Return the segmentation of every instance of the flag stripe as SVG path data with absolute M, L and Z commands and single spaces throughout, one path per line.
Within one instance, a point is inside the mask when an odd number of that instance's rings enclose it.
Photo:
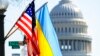
M 18 24 L 20 24 L 20 26 L 26 30 L 31 37 L 32 37 L 32 29 L 31 31 L 27 28 L 29 27 L 25 27 L 27 26 L 25 25 L 21 22 L 19 20 Z
M 32 34 L 29 29 L 26 28 L 28 27 L 24 27 L 24 26 L 20 21 L 17 23 L 17 27 L 18 25 L 22 31 L 26 33 L 24 34 L 28 36 L 26 37 L 32 37 Z
M 38 42 L 37 34 L 37 30 L 35 26 L 33 33 L 34 37 L 34 41 L 35 40 Z M 39 43 L 37 43 L 37 44 L 38 44 Z
M 25 13 L 24 14 L 23 16 L 25 20 L 26 19 L 30 24 L 32 22 L 32 18 L 30 16 Z
M 31 36 L 25 28 L 23 28 L 23 24 L 20 24 L 19 22 L 15 25 L 19 26 L 22 31 L 26 33 L 25 34 L 28 38 L 29 36 L 29 38 L 32 42 L 34 44 L 32 44 L 36 50 L 33 50 L 38 52 L 38 50 L 39 50 L 37 46 L 34 46 L 38 43 L 35 42 L 36 40 L 34 42 L 32 36 L 31 38 L 32 34 Z M 35 38 L 35 37 L 34 36 L 34 38 Z
M 25 12 L 24 10 L 24 12 L 17 22 L 16 23 L 16 24 L 22 32 L 26 35 L 26 40 L 27 38 L 28 42 L 26 41 L 28 45 L 27 48 L 29 49 L 27 50 L 31 50 L 29 51 L 28 51 L 29 55 L 27 56 L 34 56 L 35 54 L 35 56 L 39 54 L 38 41 L 37 43 L 36 36 L 34 30 L 35 27 L 32 27 L 36 25 L 35 18 L 35 13 L 34 6 L 34 2 L 33 0 L 31 4 L 29 4 L 29 6 L 26 10 Z M 30 49 L 35 49 L 33 50 Z M 34 24 L 33 25 L 33 23 L 34 23 Z M 31 42 L 31 43 L 30 44 L 30 42 Z
M 57 36 L 53 27 L 52 22 L 51 23 L 50 16 L 49 16 L 49 12 L 47 7 L 47 4 L 46 4 L 37 11 L 36 16 L 37 16 L 36 26 L 39 26 L 37 27 L 38 28 L 38 37 L 39 37 L 38 39 L 39 39 L 40 56 L 48 56 L 49 55 L 49 56 L 62 56 L 59 46 L 58 39 L 57 39 Z M 48 50 L 46 50 L 46 47 Z M 45 47 L 45 49 L 43 47 Z M 48 52 L 47 54 L 46 52 Z M 42 34 L 44 34 L 42 35 Z M 38 23 L 37 23 L 38 22 Z M 43 46 L 44 45 L 44 46 Z
M 30 24 L 22 17 L 20 21 L 27 27 L 30 29 L 30 32 L 32 28 L 31 24 Z
M 22 20 L 25 21 L 32 29 L 32 21 L 28 21 L 28 19 L 27 19 L 23 17 L 22 16 Z
M 30 25 L 25 22 L 24 19 L 21 18 L 20 22 L 22 22 L 31 32 L 32 27 L 30 26 L 31 24 Z
M 47 55 L 52 56 L 53 56 L 53 54 L 50 46 L 47 40 L 46 39 L 44 34 L 42 30 L 38 20 L 36 22 L 37 34 L 39 38 L 38 39 L 40 51 L 40 55 L 38 56 L 49 56 Z

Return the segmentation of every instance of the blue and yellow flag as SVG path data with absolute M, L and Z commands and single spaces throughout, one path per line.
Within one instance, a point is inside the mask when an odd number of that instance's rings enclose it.
M 37 33 L 38 41 L 40 42 L 38 42 L 40 50 L 40 56 L 62 56 L 59 46 L 58 41 L 58 39 L 52 24 L 50 19 L 49 12 L 47 7 L 47 3 L 43 5 L 36 13 L 36 19 L 37 17 L 36 22 Z

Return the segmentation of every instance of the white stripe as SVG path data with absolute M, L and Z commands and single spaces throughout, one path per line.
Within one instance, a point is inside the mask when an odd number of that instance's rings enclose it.
M 32 18 L 26 13 L 23 14 L 28 18 L 29 18 L 30 21 L 32 21 Z
M 18 21 L 18 25 L 19 24 L 28 32 L 31 37 L 32 37 L 32 33 L 22 22 Z
M 21 17 L 21 21 L 22 20 L 28 25 L 29 25 L 30 28 L 32 28 L 32 24 L 31 24 L 25 19 L 23 18 L 25 17 Z

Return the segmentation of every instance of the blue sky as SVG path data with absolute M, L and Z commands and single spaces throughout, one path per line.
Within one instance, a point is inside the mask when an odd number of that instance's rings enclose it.
M 87 20 L 87 24 L 89 25 L 88 30 L 88 34 L 91 36 L 92 40 L 92 56 L 100 56 L 100 50 L 99 52 L 100 48 L 100 43 L 99 45 L 100 41 L 100 25 L 99 27 L 100 23 L 100 0 L 72 0 L 75 5 L 76 5 L 81 9 L 84 19 Z M 6 34 L 12 26 L 16 20 L 17 20 L 21 13 L 26 7 L 26 6 L 28 3 L 29 2 L 26 2 L 30 0 L 23 0 L 26 1 L 25 4 L 23 2 L 23 5 L 20 5 L 20 2 L 24 1 L 22 0 L 12 0 L 14 1 L 10 0 L 9 0 L 10 4 L 9 8 L 8 8 L 6 13 L 4 14 L 6 14 L 5 21 L 5 36 Z M 48 1 L 48 5 L 49 11 L 51 11 L 53 7 L 57 5 L 58 4 L 60 0 L 35 0 L 35 4 L 36 10 L 41 6 L 43 5 L 41 4 L 43 4 L 47 1 Z M 17 31 L 18 32 L 13 34 L 15 35 L 11 36 L 11 38 L 10 38 L 6 41 L 14 39 L 16 40 L 15 36 L 16 38 L 16 34 L 20 35 L 18 36 L 17 37 L 22 37 L 21 32 Z M 12 16 L 15 14 L 16 14 L 16 16 Z M 22 40 L 22 38 L 18 38 L 21 40 Z

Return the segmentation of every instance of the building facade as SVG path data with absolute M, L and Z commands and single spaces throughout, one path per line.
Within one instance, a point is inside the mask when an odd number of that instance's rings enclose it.
M 61 0 L 58 5 L 53 8 L 50 14 L 51 19 L 55 29 L 58 36 L 58 38 L 60 46 L 63 56 L 91 56 L 91 39 L 89 35 L 88 37 L 87 30 L 88 26 L 87 25 L 85 19 L 84 19 L 80 10 L 77 6 L 72 3 L 72 1 L 68 0 Z

